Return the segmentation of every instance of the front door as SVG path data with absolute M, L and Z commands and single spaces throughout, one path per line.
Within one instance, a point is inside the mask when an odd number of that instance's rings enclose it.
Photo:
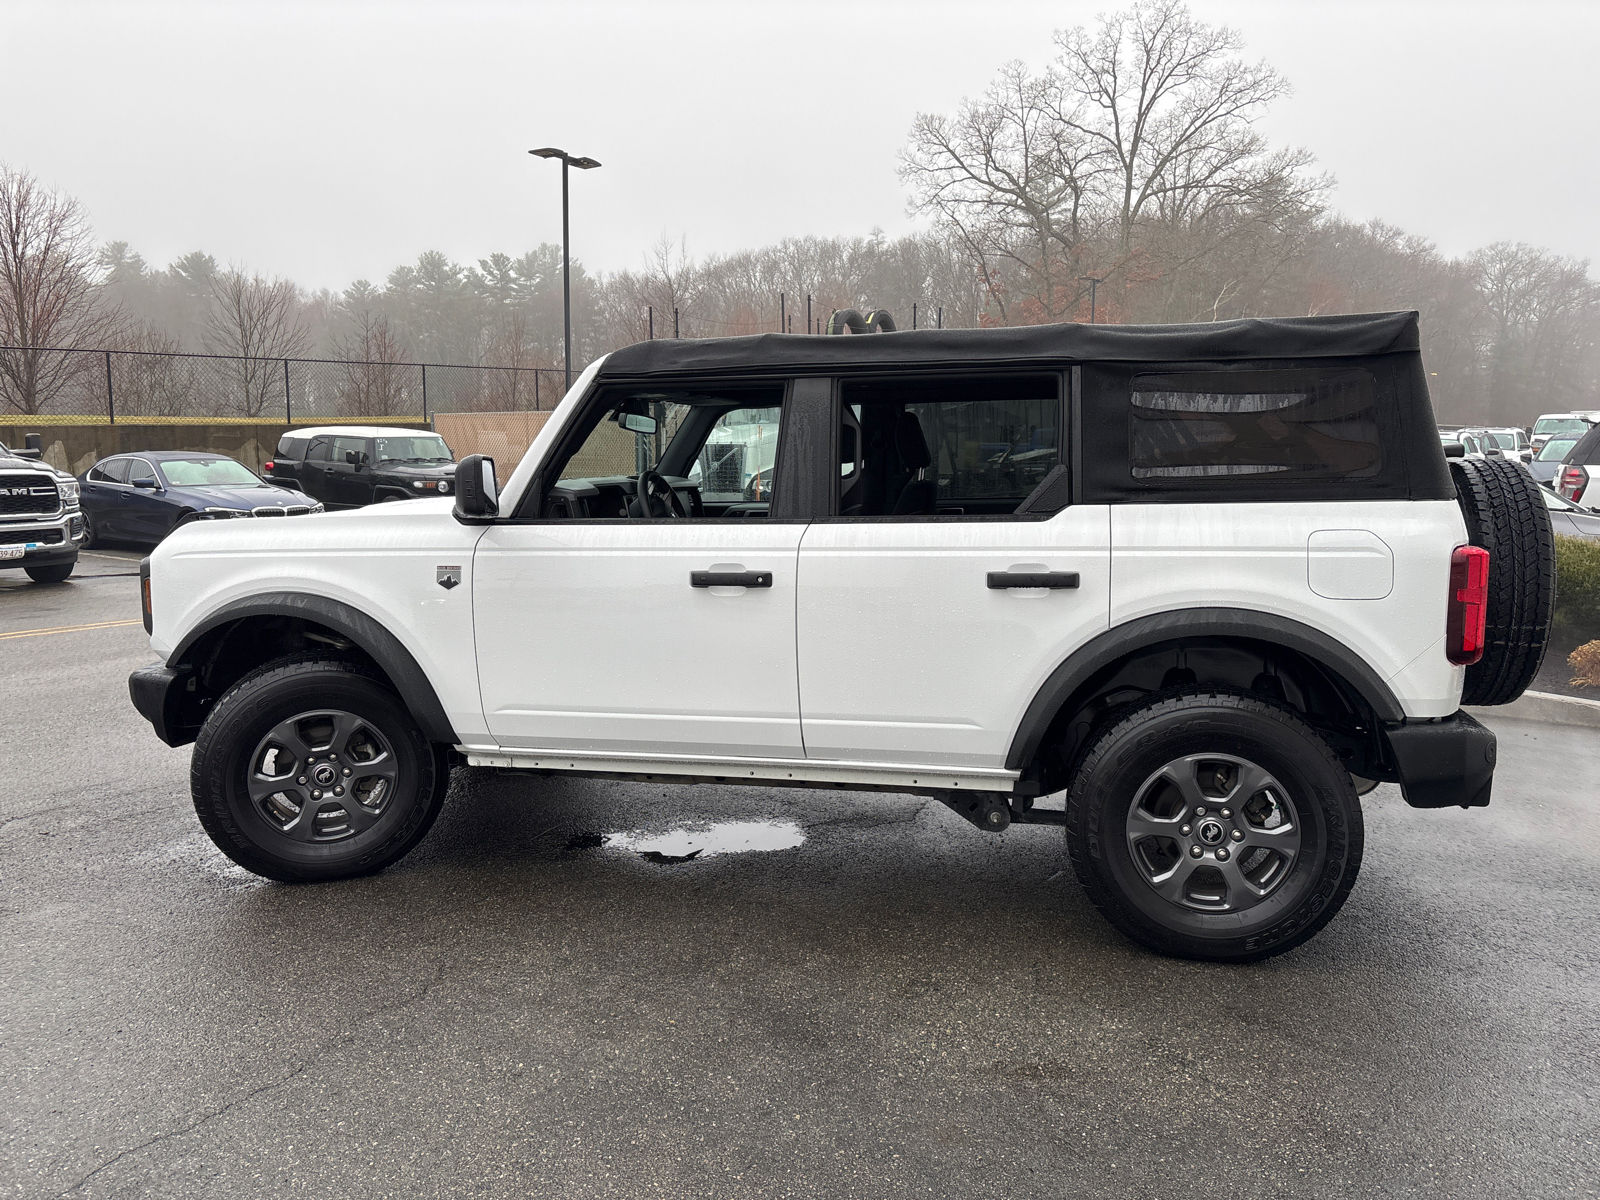
M 1108 624 L 1110 576 L 1109 508 L 1062 505 L 1062 475 L 1051 475 L 1066 448 L 1059 375 L 842 383 L 840 391 L 841 462 L 835 516 L 812 524 L 801 545 L 797 634 L 803 734 L 808 759 L 1001 768 L 1028 704 L 1054 668 Z M 1038 489 L 1032 513 L 1016 511 Z
M 371 503 L 373 499 L 371 459 L 372 439 L 353 437 L 335 437 L 332 442 L 327 478 L 329 494 L 334 504 L 341 507 L 358 507 Z
M 745 501 L 753 466 L 706 475 L 704 448 L 733 440 L 730 431 L 760 424 L 762 438 L 777 428 L 784 395 L 782 385 L 733 387 L 700 384 L 665 395 L 661 389 L 616 389 L 594 395 L 573 422 L 570 442 L 553 448 L 544 497 L 530 496 L 515 520 L 490 526 L 476 547 L 472 577 L 479 678 L 485 721 L 501 747 L 579 752 L 601 757 L 802 758 L 795 647 L 796 562 L 805 521 L 769 517 L 770 482 L 759 501 Z M 644 477 L 656 486 L 654 500 L 638 494 Z

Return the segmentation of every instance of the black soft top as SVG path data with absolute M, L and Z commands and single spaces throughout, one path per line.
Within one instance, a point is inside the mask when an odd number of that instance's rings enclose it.
M 1418 313 L 1410 312 L 1251 319 L 1182 325 L 1097 325 L 1069 324 L 983 329 L 922 330 L 850 336 L 762 335 L 709 339 L 660 339 L 635 343 L 606 357 L 599 372 L 601 378 L 678 374 L 741 374 L 800 369 L 824 370 L 845 367 L 888 368 L 969 364 L 1096 362 L 1200 362 L 1251 359 L 1363 357 L 1419 351 Z

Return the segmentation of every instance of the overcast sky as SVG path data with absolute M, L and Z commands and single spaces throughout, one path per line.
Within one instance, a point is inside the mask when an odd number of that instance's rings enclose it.
M 692 254 L 741 250 L 792 235 L 898 233 L 914 228 L 894 165 L 916 111 L 949 111 L 986 87 L 1006 60 L 1047 61 L 1052 30 L 1090 22 L 1116 0 L 804 3 L 401 3 L 26 4 L 0 0 L 0 158 L 80 198 L 102 240 L 125 239 L 158 267 L 191 249 L 316 288 L 372 279 L 432 248 L 468 263 L 496 249 L 516 253 L 560 237 L 559 168 L 525 153 L 548 143 L 602 160 L 601 170 L 573 174 L 573 253 L 594 268 L 636 267 L 659 236 L 684 237 Z M 1307 146 L 1338 180 L 1333 204 L 1354 218 L 1384 217 L 1456 254 L 1505 238 L 1600 261 L 1600 4 L 1192 1 L 1200 18 L 1233 26 L 1296 87 L 1263 122 L 1274 141 Z

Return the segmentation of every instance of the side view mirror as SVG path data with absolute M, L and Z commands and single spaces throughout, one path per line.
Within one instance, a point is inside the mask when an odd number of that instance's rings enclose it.
M 344 461 L 348 464 L 359 467 L 365 465 L 368 461 L 368 456 L 365 452 L 357 451 L 345 451 Z
M 1526 463 L 1533 461 L 1533 453 L 1531 449 L 1525 449 L 1520 452 L 1520 459 Z
M 1485 453 L 1486 457 L 1494 458 L 1503 457 L 1503 452 L 1500 448 L 1491 446 L 1485 449 Z
M 1465 457 L 1465 447 L 1463 443 L 1459 442 L 1444 442 L 1443 447 L 1446 458 L 1461 458 Z
M 473 454 L 459 461 L 455 477 L 456 495 L 454 514 L 459 521 L 476 522 L 492 518 L 498 514 L 498 495 L 494 460 L 490 457 Z
M 152 478 L 139 478 L 131 481 L 131 486 L 141 490 L 160 490 L 157 481 Z

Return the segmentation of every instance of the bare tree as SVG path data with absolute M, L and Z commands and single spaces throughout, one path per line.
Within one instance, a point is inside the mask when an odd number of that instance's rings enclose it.
M 354 330 L 337 340 L 337 357 L 346 360 L 338 386 L 338 405 L 341 416 L 366 417 L 404 415 L 420 408 L 420 396 L 413 396 L 413 389 L 421 383 L 418 368 L 409 365 L 410 355 L 393 335 L 387 317 L 368 305 L 349 313 L 347 318 Z
M 155 327 L 143 323 L 125 327 L 114 340 L 115 348 L 108 358 L 113 370 L 115 404 L 118 417 L 152 416 L 169 417 L 194 415 L 201 399 L 200 366 L 205 360 L 184 355 L 177 339 Z
M 287 390 L 285 359 L 304 356 L 309 340 L 300 312 L 301 299 L 298 287 L 284 278 L 271 280 L 233 268 L 210 279 L 211 302 L 207 316 L 205 342 L 210 351 L 238 358 L 232 370 L 240 389 L 236 403 L 244 416 L 258 416 Z
M 1316 214 L 1328 181 L 1305 174 L 1312 158 L 1303 150 L 1272 150 L 1253 122 L 1288 86 L 1270 66 L 1242 62 L 1238 34 L 1196 21 L 1181 0 L 1141 0 L 1131 9 L 1103 18 L 1094 33 L 1082 28 L 1056 34 L 1057 58 L 1038 76 L 1012 63 L 980 101 L 965 104 L 955 117 L 918 116 L 900 170 L 913 189 L 913 209 L 935 213 L 967 251 L 1003 320 L 1053 320 L 1080 307 L 1086 294 L 1083 276 L 1114 280 L 1106 295 L 1115 319 L 1139 315 L 1129 293 L 1160 280 L 1161 289 L 1145 288 L 1147 316 L 1199 316 L 1245 294 L 1244 280 L 1226 277 L 1199 287 L 1185 277 L 1196 265 L 1234 245 L 1247 245 L 1258 276 L 1292 257 L 1295 239 Z
M 102 346 L 119 327 L 118 312 L 103 302 L 92 275 L 95 257 L 91 233 L 82 210 L 73 198 L 43 188 L 31 175 L 0 165 L 0 345 L 10 349 L 0 349 L 0 400 L 19 412 L 33 415 L 53 400 L 79 390 L 93 392 L 92 377 L 104 370 L 104 361 L 92 355 L 52 352 L 59 349 Z

